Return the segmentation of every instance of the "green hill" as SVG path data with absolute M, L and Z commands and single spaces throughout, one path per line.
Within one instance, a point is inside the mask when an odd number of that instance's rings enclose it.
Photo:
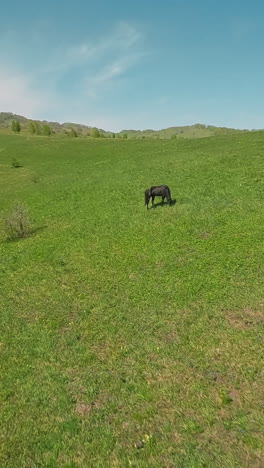
M 195 138 L 201 138 L 219 135 L 227 135 L 231 133 L 243 133 L 249 130 L 239 130 L 200 124 L 196 124 L 189 126 L 184 126 L 172 127 L 160 130 L 154 130 L 150 129 L 146 130 L 124 130 L 116 134 L 115 136 L 123 138 L 125 134 L 126 137 L 136 139 L 144 139 L 153 138 L 157 139 L 186 138 L 190 139 Z M 65 134 L 72 128 L 77 132 L 78 136 L 93 136 L 94 128 L 85 125 L 74 123 L 64 123 L 41 121 L 36 121 L 40 126 L 46 124 L 50 126 L 54 133 L 61 134 Z M 10 129 L 12 120 L 19 120 L 23 131 L 29 131 L 29 127 L 31 120 L 15 114 L 2 112 L 0 115 L 0 129 Z M 111 137 L 113 133 L 99 128 L 100 136 Z
M 140 138 L 144 139 L 151 138 L 157 138 L 166 139 L 175 138 L 179 139 L 184 138 L 201 138 L 220 135 L 227 135 L 233 133 L 243 133 L 249 130 L 238 130 L 229 128 L 219 127 L 201 124 L 193 124 L 195 125 L 185 126 L 172 127 L 160 130 L 129 130 L 122 130 L 121 135 L 125 133 L 131 138 Z
M 77 132 L 78 136 L 89 136 L 92 134 L 93 128 L 85 125 L 73 123 L 66 122 L 61 124 L 57 122 L 52 122 L 36 120 L 33 121 L 22 116 L 10 113 L 1 112 L 0 115 L 0 129 L 6 130 L 10 130 L 12 120 L 18 120 L 21 125 L 22 131 L 28 132 L 30 131 L 29 127 L 31 122 L 37 122 L 41 126 L 46 124 L 50 126 L 54 133 L 61 135 L 66 133 L 72 128 Z M 111 135 L 110 133 L 103 130 L 99 129 L 101 136 Z

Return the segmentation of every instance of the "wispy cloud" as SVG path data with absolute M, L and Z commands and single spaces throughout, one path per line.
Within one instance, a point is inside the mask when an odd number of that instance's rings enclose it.
M 0 74 L 0 110 L 5 110 L 23 114 L 32 118 L 49 118 L 54 110 L 54 118 L 60 120 L 70 116 L 69 109 L 76 115 L 82 115 L 84 104 L 91 109 L 88 101 L 95 103 L 98 96 L 102 98 L 105 90 L 109 91 L 109 86 L 119 80 L 134 66 L 138 63 L 144 54 L 144 36 L 138 28 L 127 22 L 117 22 L 108 32 L 101 35 L 91 37 L 84 41 L 68 46 L 67 44 L 51 50 L 39 60 L 30 62 L 30 57 L 27 56 L 27 64 L 23 69 L 23 61 L 17 54 L 17 50 L 11 42 L 9 49 L 13 53 L 4 55 L 2 50 L 7 50 L 7 46 L 0 51 L 0 58 L 3 68 Z M 16 44 L 16 36 L 14 32 L 13 41 Z M 6 38 L 0 37 L 1 41 L 7 42 Z
M 98 59 L 110 52 L 115 53 L 120 53 L 123 51 L 127 51 L 138 44 L 142 37 L 142 33 L 138 31 L 135 27 L 125 22 L 119 22 L 108 34 L 94 41 L 86 41 L 69 48 L 66 52 L 66 57 L 70 62 L 91 60 L 92 59 Z
M 70 73 L 74 76 L 75 83 L 81 93 L 81 90 L 86 97 L 96 97 L 100 89 L 101 96 L 102 87 L 113 82 L 113 80 L 121 77 L 130 69 L 137 64 L 146 53 L 144 49 L 144 35 L 134 26 L 125 22 L 119 22 L 106 34 L 100 37 L 87 40 L 69 47 L 58 48 L 49 59 L 39 73 L 46 76 L 48 81 L 52 77 L 53 83 L 57 82 L 61 83 L 66 75 Z
M 142 56 L 139 52 L 138 54 L 131 54 L 120 58 L 104 66 L 96 73 L 88 76 L 85 81 L 85 85 L 88 95 L 95 97 L 99 91 L 100 93 L 102 89 L 107 85 L 107 89 L 109 89 L 109 86 L 114 84 L 114 83 L 128 72 L 128 70 L 135 66 Z
M 143 47 L 143 34 L 133 26 L 124 22 L 117 24 L 113 30 L 107 35 L 94 42 L 88 42 L 77 45 L 68 49 L 66 55 L 69 67 L 79 66 L 84 68 L 83 81 L 80 77 L 80 83 L 83 88 L 86 95 L 90 97 L 96 97 L 106 84 L 111 85 L 115 79 L 119 79 L 130 69 L 137 64 L 146 53 Z

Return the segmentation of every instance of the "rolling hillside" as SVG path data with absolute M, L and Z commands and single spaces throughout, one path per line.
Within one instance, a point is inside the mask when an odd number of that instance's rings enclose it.
M 47 124 L 50 126 L 54 133 L 61 135 L 66 133 L 71 128 L 75 129 L 79 136 L 89 136 L 93 128 L 85 125 L 67 122 L 61 124 L 57 122 L 53 122 L 41 121 L 37 120 L 32 122 L 36 122 L 40 125 Z M 29 132 L 29 125 L 32 120 L 20 115 L 10 113 L 0 112 L 0 129 L 10 129 L 11 124 L 12 120 L 16 120 L 20 122 L 22 130 Z M 99 129 L 103 135 L 107 135 L 109 132 Z
M 122 137 L 127 136 L 128 138 L 139 139 L 157 139 L 186 138 L 190 139 L 195 138 L 201 138 L 220 135 L 226 135 L 236 133 L 244 133 L 249 131 L 247 130 L 239 130 L 200 124 L 197 124 L 189 126 L 184 126 L 172 127 L 160 130 L 124 130 L 116 134 L 117 137 Z M 93 136 L 93 128 L 85 125 L 73 123 L 64 123 L 41 121 L 37 121 L 39 125 L 47 124 L 50 126 L 54 133 L 61 135 L 67 133 L 72 128 L 77 132 L 78 136 Z M 0 115 L 0 129 L 10 130 L 12 120 L 17 120 L 21 123 L 22 130 L 28 132 L 31 120 L 15 114 L 2 112 Z M 100 135 L 106 137 L 112 137 L 112 132 L 100 129 L 99 128 Z

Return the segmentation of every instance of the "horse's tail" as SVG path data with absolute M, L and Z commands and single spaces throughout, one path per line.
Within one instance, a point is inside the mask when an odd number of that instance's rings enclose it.
M 148 205 L 150 197 L 151 197 L 151 190 L 149 189 L 148 188 L 145 192 L 145 205 Z
M 171 194 L 170 190 L 168 186 L 164 186 L 166 187 L 166 194 L 168 202 L 171 203 Z

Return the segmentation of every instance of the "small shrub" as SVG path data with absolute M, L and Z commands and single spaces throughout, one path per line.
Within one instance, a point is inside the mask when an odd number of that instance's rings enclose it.
M 14 158 L 13 157 L 11 164 L 12 167 L 17 168 L 22 167 L 21 163 Z
M 27 207 L 21 203 L 17 203 L 10 212 L 5 218 L 4 223 L 5 221 L 5 231 L 8 239 L 13 240 L 17 239 L 24 238 L 30 235 L 31 231 L 32 231 L 30 218 Z
M 230 394 L 231 393 L 223 392 L 221 395 L 221 400 L 223 405 L 227 405 L 232 403 L 233 400 Z
M 74 137 L 74 138 L 78 137 L 78 135 L 76 131 L 72 126 L 69 130 L 68 134 L 70 137 Z
M 40 177 L 36 175 L 34 175 L 31 177 L 31 181 L 34 183 L 38 183 L 40 181 Z

